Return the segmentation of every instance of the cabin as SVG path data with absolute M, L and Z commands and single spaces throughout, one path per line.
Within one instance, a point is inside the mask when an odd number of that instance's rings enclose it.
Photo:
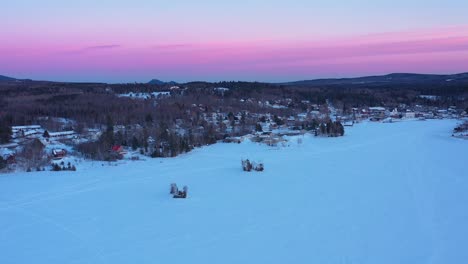
M 416 117 L 416 116 L 415 112 L 408 110 L 407 110 L 405 114 L 405 118 L 407 118 L 412 119 Z

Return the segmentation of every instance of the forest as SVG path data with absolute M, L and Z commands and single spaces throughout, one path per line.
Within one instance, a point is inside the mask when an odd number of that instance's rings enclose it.
M 259 130 L 259 122 L 269 121 L 281 124 L 285 122 L 288 117 L 312 110 L 327 113 L 326 105 L 331 104 L 345 114 L 350 114 L 353 108 L 360 107 L 383 106 L 389 109 L 403 105 L 409 106 L 424 105 L 444 108 L 451 106 L 468 110 L 468 84 L 455 82 L 443 86 L 423 84 L 406 85 L 401 83 L 372 85 L 360 84 L 297 83 L 279 84 L 252 82 L 193 82 L 182 84 L 157 84 L 141 83 L 119 84 L 93 83 L 67 83 L 24 80 L 22 81 L 0 81 L 0 143 L 7 143 L 12 135 L 8 126 L 38 124 L 51 131 L 70 130 L 82 133 L 90 129 L 96 129 L 103 132 L 97 140 L 82 143 L 75 148 L 89 158 L 107 160 L 116 158 L 107 151 L 116 144 L 130 147 L 152 157 L 174 156 L 189 151 L 195 147 L 214 143 L 218 140 L 233 136 L 241 136 Z M 293 126 L 317 130 L 316 134 L 343 135 L 344 131 L 343 127 L 324 118 L 320 120 L 294 122 Z M 145 93 L 150 94 L 156 92 L 169 92 L 170 96 L 162 98 L 137 99 L 121 95 L 129 93 Z M 63 123 L 54 121 L 50 117 L 70 120 L 65 127 Z M 429 95 L 438 96 L 438 100 L 431 100 L 420 96 Z

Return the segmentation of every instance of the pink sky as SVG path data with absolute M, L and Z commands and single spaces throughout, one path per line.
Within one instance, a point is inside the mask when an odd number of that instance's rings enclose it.
M 283 81 L 329 77 L 340 77 L 383 74 L 394 72 L 443 73 L 454 73 L 468 71 L 468 26 L 442 28 L 338 37 L 318 37 L 314 40 L 277 40 L 273 39 L 249 41 L 202 42 L 163 42 L 148 38 L 144 40 L 133 39 L 129 41 L 124 39 L 95 40 L 91 41 L 82 39 L 55 41 L 41 40 L 36 42 L 37 36 L 24 35 L 0 43 L 0 74 L 23 78 L 78 81 L 108 81 L 112 82 L 139 81 L 147 81 L 152 78 L 181 81 L 202 80 L 238 80 Z

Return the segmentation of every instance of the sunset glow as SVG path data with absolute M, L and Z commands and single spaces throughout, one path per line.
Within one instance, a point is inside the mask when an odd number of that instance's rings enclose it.
M 400 17 L 401 21 L 388 25 L 384 23 L 396 20 L 388 14 L 371 23 L 377 14 L 372 13 L 357 15 L 351 4 L 339 7 L 332 4 L 311 4 L 300 0 L 290 6 L 274 1 L 266 8 L 267 2 L 259 1 L 250 8 L 245 3 L 208 6 L 214 4 L 210 1 L 202 1 L 198 6 L 182 1 L 176 1 L 172 4 L 164 4 L 157 1 L 138 1 L 133 9 L 120 1 L 107 1 L 108 7 L 103 4 L 95 5 L 89 0 L 66 9 L 59 1 L 45 1 L 40 8 L 43 12 L 32 13 L 32 0 L 6 4 L 6 16 L 0 17 L 0 32 L 3 37 L 0 43 L 0 74 L 23 78 L 75 81 L 96 81 L 119 82 L 147 81 L 152 78 L 181 81 L 202 80 L 238 80 L 283 81 L 328 77 L 342 77 L 403 72 L 438 73 L 454 73 L 468 70 L 468 18 L 447 17 L 445 22 L 429 21 L 424 25 L 413 22 L 407 17 Z M 326 14 L 341 14 L 349 9 L 348 17 L 339 17 L 332 24 Z M 446 8 L 468 7 L 455 1 L 448 1 Z M 217 12 L 224 12 L 230 8 L 239 13 L 238 16 L 228 12 L 224 17 Z M 252 8 L 260 13 L 265 6 L 264 17 L 254 15 Z M 406 9 L 402 6 L 393 11 L 401 14 Z M 415 17 L 424 15 L 424 10 L 415 11 Z M 436 4 L 429 3 L 427 9 L 436 8 Z M 362 23 L 366 17 L 370 24 Z M 318 14 L 318 8 L 326 13 Z M 82 19 L 85 14 L 90 19 Z M 353 24 L 353 30 L 347 30 Z M 245 7 L 245 13 L 240 12 Z

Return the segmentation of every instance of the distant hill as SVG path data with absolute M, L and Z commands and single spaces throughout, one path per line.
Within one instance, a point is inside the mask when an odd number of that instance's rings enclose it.
M 438 87 L 443 87 L 453 85 L 468 85 L 468 72 L 464 73 L 447 75 L 427 74 L 399 73 L 395 73 L 379 76 L 371 76 L 351 78 L 341 78 L 317 79 L 278 83 L 271 83 L 277 85 L 311 87 L 336 87 L 340 86 L 363 87 L 388 87 L 398 85 L 403 86 L 422 85 L 427 86 L 434 85 Z M 172 81 L 167 82 L 156 79 L 152 79 L 148 84 L 161 85 L 179 85 L 179 83 Z M 18 79 L 6 76 L 0 75 L 0 82 L 27 81 L 33 81 L 29 79 Z M 43 83 L 48 81 L 39 81 Z
M 14 78 L 1 75 L 0 76 L 0 82 L 3 81 L 15 81 L 16 79 Z
M 176 85 L 179 83 L 172 81 L 166 82 L 156 79 L 152 79 L 152 80 L 147 83 L 149 84 L 164 85 Z
M 352 78 L 321 79 L 290 82 L 284 83 L 280 83 L 281 85 L 302 86 L 314 86 L 357 85 L 374 85 L 397 84 L 407 84 L 412 83 L 416 84 L 433 83 L 447 83 L 451 82 L 462 83 L 468 83 L 468 73 L 464 73 L 448 75 L 423 74 L 401 73 L 393 73 L 388 75 L 378 76 L 372 76 Z

